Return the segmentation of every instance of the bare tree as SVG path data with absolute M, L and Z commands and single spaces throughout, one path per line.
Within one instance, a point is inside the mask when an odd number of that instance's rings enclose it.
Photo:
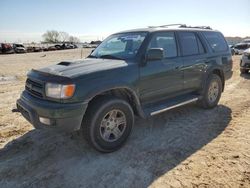
M 74 43 L 79 43 L 80 41 L 80 39 L 76 37 L 72 36 L 69 37 L 69 42 Z
M 63 42 L 64 42 L 68 41 L 70 36 L 69 35 L 67 32 L 59 32 L 60 37 L 60 41 Z
M 54 30 L 49 30 L 51 31 L 48 31 L 41 36 L 44 38 L 44 42 L 56 43 L 59 42 L 60 36 L 58 31 Z

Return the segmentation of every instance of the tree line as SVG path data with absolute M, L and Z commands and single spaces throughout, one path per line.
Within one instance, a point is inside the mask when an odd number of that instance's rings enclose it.
M 58 42 L 63 43 L 67 42 L 74 43 L 79 43 L 80 41 L 80 39 L 74 36 L 69 35 L 67 32 L 53 30 L 49 30 L 47 31 L 42 35 L 44 42 L 51 43 L 60 43 Z

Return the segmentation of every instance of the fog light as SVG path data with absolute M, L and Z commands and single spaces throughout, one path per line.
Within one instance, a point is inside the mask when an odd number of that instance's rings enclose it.
M 51 120 L 47 118 L 39 117 L 40 122 L 47 125 L 51 125 Z

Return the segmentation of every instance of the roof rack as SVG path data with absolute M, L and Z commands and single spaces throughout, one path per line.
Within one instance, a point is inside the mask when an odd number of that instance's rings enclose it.
M 212 30 L 213 29 L 209 26 L 188 26 L 184 25 L 180 27 L 187 28 L 191 28 L 204 29 L 208 29 Z
M 212 30 L 213 29 L 209 26 L 188 26 L 185 24 L 167 24 L 169 25 L 154 26 L 147 26 L 150 28 L 160 28 L 158 27 L 162 28 L 174 26 L 179 26 L 179 28 L 191 28 L 204 29 L 208 29 Z
M 187 25 L 184 24 L 168 24 L 168 25 L 154 26 L 147 26 L 150 28 L 154 28 L 163 27 L 176 26 L 182 27 L 183 25 L 183 27 Z

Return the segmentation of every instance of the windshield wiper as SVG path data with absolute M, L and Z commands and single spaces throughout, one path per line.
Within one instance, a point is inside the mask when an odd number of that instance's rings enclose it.
M 106 59 L 104 58 L 109 59 L 113 59 L 122 60 L 124 59 L 111 55 L 103 55 L 98 58 L 103 58 Z

